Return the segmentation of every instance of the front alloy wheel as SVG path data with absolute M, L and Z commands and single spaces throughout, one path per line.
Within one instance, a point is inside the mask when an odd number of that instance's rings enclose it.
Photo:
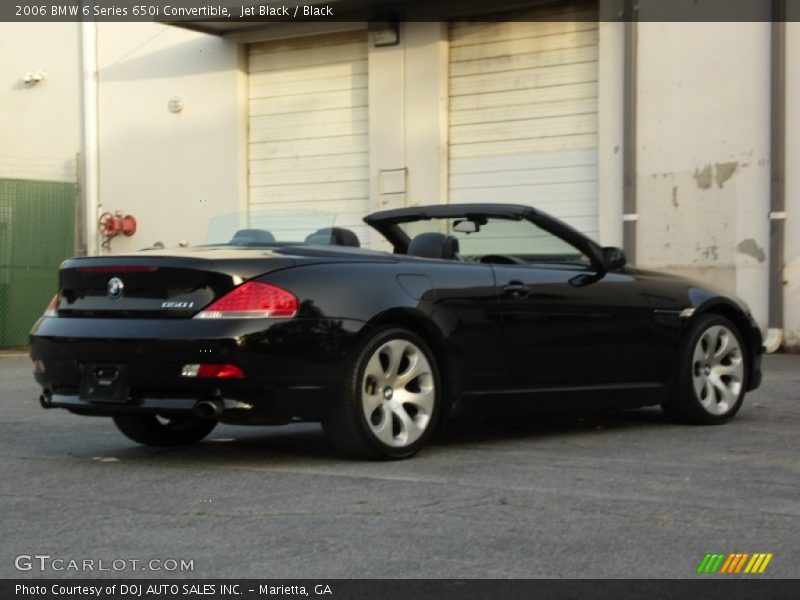
M 409 330 L 398 328 L 386 328 L 378 331 L 358 347 L 344 373 L 343 390 L 341 396 L 333 400 L 323 421 L 323 425 L 333 444 L 341 452 L 352 457 L 394 459 L 410 457 L 418 451 L 433 432 L 438 418 L 440 391 L 438 370 L 434 356 L 424 340 Z
M 704 410 L 713 415 L 725 415 L 736 406 L 742 391 L 744 372 L 744 361 L 741 346 L 735 334 L 725 325 L 713 325 L 704 331 L 696 343 L 693 358 L 692 371 L 694 392 Z
M 707 314 L 698 318 L 688 333 L 684 347 L 679 357 L 678 370 L 668 401 L 662 405 L 666 413 L 677 420 L 700 424 L 721 424 L 733 418 L 740 408 L 745 394 L 747 373 L 747 352 L 737 328 L 730 320 L 716 314 Z

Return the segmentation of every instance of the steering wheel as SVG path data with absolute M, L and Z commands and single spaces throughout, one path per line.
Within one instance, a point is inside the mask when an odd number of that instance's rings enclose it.
M 486 264 L 509 264 L 528 265 L 525 261 L 514 256 L 498 254 L 489 254 L 480 257 L 479 262 Z

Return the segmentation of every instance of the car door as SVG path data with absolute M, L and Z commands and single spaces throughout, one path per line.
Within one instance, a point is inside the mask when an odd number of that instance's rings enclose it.
M 652 313 L 642 286 L 631 271 L 621 268 L 606 272 L 600 266 L 595 248 L 587 239 L 558 221 L 539 224 L 527 219 L 515 220 L 488 220 L 475 234 L 460 235 L 462 248 L 492 264 L 500 307 L 508 367 L 513 381 L 522 388 L 593 386 L 627 386 L 646 381 L 648 342 Z
M 645 381 L 651 313 L 642 294 L 641 286 L 634 276 L 623 271 L 600 274 L 590 268 L 563 267 L 534 263 L 530 266 L 494 265 L 500 301 L 508 363 L 513 379 L 524 386 L 561 386 L 626 385 Z

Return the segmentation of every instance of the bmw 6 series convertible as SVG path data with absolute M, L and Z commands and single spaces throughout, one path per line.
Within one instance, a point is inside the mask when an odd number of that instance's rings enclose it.
M 528 206 L 496 204 L 450 204 L 381 211 L 363 218 L 367 227 L 338 228 L 321 212 L 295 218 L 288 214 L 254 213 L 217 218 L 204 245 L 173 250 L 147 250 L 132 254 L 68 259 L 61 265 L 58 293 L 31 333 L 30 350 L 43 408 L 61 407 L 80 415 L 109 416 L 126 437 L 148 446 L 197 443 L 219 423 L 273 425 L 320 420 L 332 444 L 346 456 L 397 460 L 415 455 L 444 420 L 461 415 L 520 414 L 543 410 L 588 410 L 659 405 L 676 421 L 720 425 L 735 416 L 746 393 L 761 384 L 762 335 L 746 306 L 735 297 L 691 280 L 630 267 L 621 249 L 601 246 L 561 221 Z M 355 229 L 385 251 L 363 249 Z

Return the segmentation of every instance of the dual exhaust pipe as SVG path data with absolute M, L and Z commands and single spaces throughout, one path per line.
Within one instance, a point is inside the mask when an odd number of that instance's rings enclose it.
M 222 399 L 207 399 L 196 402 L 194 406 L 194 412 L 197 417 L 204 419 L 216 419 L 220 417 L 225 410 L 225 405 Z M 41 407 L 46 409 L 53 408 L 52 399 L 52 392 L 45 390 L 40 394 L 39 399 Z
M 45 390 L 40 394 L 39 399 L 40 404 L 42 408 L 46 409 L 53 408 L 52 401 L 52 392 L 49 390 Z
M 221 416 L 225 409 L 223 401 L 218 399 L 211 399 L 209 400 L 199 400 L 194 406 L 194 411 L 196 416 L 203 419 L 215 419 Z

